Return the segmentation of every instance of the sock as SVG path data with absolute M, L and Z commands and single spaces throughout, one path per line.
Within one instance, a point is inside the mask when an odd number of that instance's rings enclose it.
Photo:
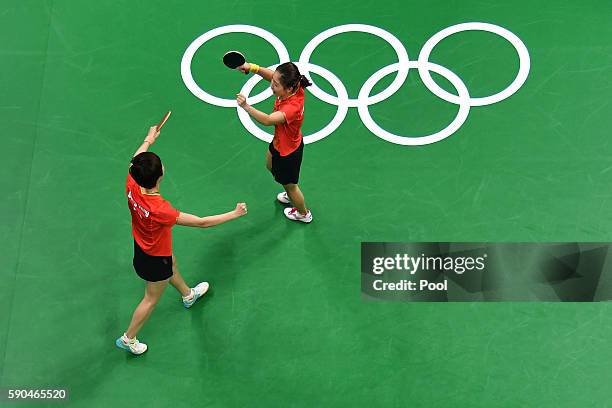
M 190 290 L 190 294 L 187 296 L 182 298 L 185 300 L 192 300 L 195 294 L 195 292 L 192 287 Z

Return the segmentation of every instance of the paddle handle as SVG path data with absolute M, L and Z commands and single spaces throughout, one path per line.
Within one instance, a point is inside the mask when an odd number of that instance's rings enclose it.
M 157 131 L 160 131 L 163 126 L 166 122 L 170 116 L 171 115 L 171 111 L 168 111 L 164 116 L 157 126 Z

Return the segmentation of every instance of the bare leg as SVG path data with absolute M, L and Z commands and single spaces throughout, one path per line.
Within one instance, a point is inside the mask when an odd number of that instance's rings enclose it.
M 298 185 L 296 184 L 288 184 L 283 186 L 289 197 L 291 202 L 297 208 L 299 212 L 303 215 L 307 214 L 308 210 L 305 205 L 304 197 Z
M 267 150 L 266 153 L 266 167 L 268 171 L 272 172 L 272 156 L 269 150 Z
M 182 276 L 179 272 L 177 264 L 176 259 L 173 254 L 172 261 L 173 261 L 172 265 L 173 275 L 169 280 L 171 285 L 175 287 L 180 294 L 184 297 L 190 295 L 191 291 L 190 287 L 186 284 Z
M 169 280 L 163 280 L 165 281 L 153 282 L 146 282 L 145 287 L 145 294 L 142 300 L 136 308 L 133 314 L 131 322 L 126 332 L 127 338 L 134 338 L 142 327 L 151 314 L 167 285 Z

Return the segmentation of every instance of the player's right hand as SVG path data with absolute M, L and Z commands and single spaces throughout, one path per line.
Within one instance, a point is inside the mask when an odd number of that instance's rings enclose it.
M 247 214 L 247 212 L 248 212 L 246 203 L 237 203 L 236 207 L 234 211 L 238 216 L 242 216 Z
M 245 108 L 244 107 L 244 106 L 246 103 L 246 98 L 244 95 L 240 94 L 236 94 L 236 99 L 238 106 Z
M 249 73 L 250 67 L 250 63 L 246 62 L 244 64 L 236 68 L 238 70 L 241 72 L 245 73 Z
M 146 137 L 145 136 L 145 141 L 150 142 L 148 143 L 153 144 L 157 138 L 159 136 L 160 132 L 157 128 L 156 124 L 155 126 L 150 127 Z

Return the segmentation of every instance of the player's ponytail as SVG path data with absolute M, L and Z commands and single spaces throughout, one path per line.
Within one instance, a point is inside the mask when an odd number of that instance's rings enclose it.
M 306 76 L 300 74 L 299 85 L 304 88 L 312 85 L 312 84 L 308 79 Z

